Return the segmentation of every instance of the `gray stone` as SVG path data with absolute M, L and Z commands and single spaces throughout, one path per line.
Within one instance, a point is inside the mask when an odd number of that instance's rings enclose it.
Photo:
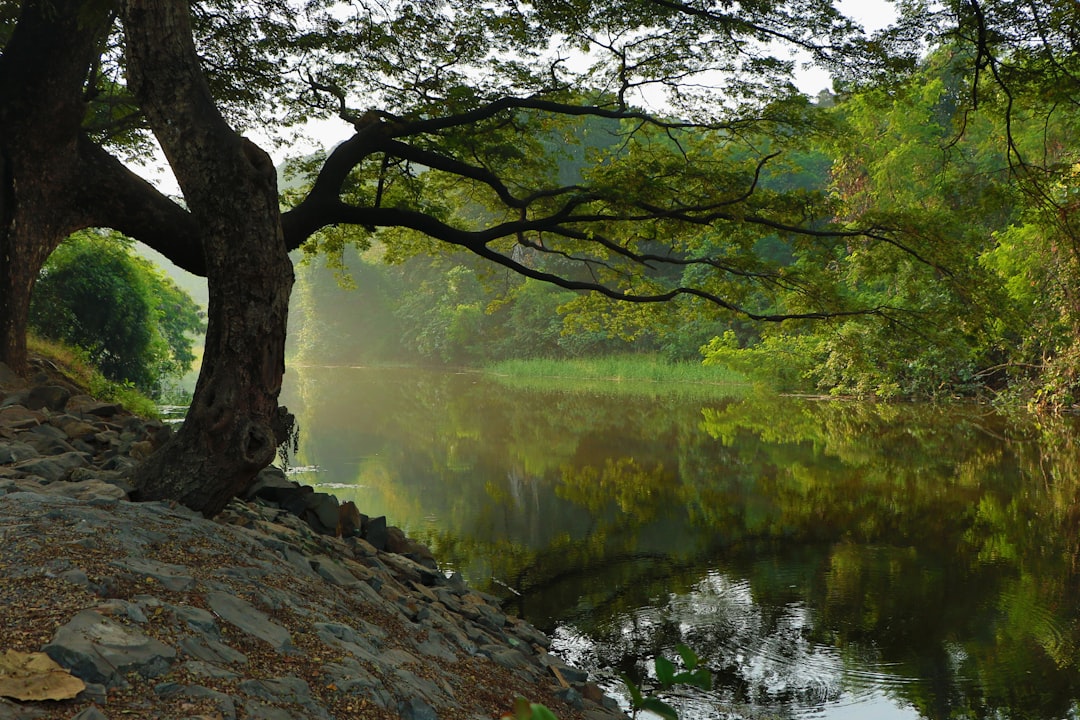
M 328 646 L 342 649 L 360 660 L 381 664 L 382 660 L 378 656 L 379 648 L 369 637 L 363 636 L 348 626 L 335 623 L 315 623 L 315 628 L 319 638 Z
M 249 488 L 244 497 L 248 499 L 259 497 L 276 503 L 283 494 L 295 492 L 297 488 L 297 484 L 289 480 L 283 471 L 276 467 L 267 467 L 258 473 L 255 483 Z
M 167 671 L 176 657 L 176 651 L 134 629 L 126 627 L 91 610 L 85 610 L 75 615 L 67 624 L 59 628 L 52 640 L 43 649 L 53 660 L 87 682 L 101 683 L 109 687 L 126 686 L 123 675 L 133 671 L 145 677 L 155 677 Z
M 209 635 L 217 635 L 217 626 L 214 616 L 209 612 L 200 608 L 186 605 L 168 605 L 169 608 L 179 620 L 187 624 L 193 629 Z
M 415 644 L 417 650 L 431 657 L 437 657 L 452 662 L 457 661 L 458 657 L 448 646 L 441 633 L 429 631 L 425 640 Z
M 248 660 L 246 655 L 219 641 L 211 638 L 186 636 L 179 640 L 180 649 L 188 655 L 199 660 L 215 664 L 246 664 Z
M 363 528 L 363 538 L 376 549 L 382 551 L 386 549 L 387 539 L 387 525 L 385 516 L 379 516 L 368 521 Z
M 47 435 L 30 432 L 20 435 L 20 439 L 35 448 L 41 455 L 45 456 L 56 455 L 68 452 L 77 452 L 73 446 L 64 439 L 53 437 Z
M 170 591 L 181 592 L 192 589 L 195 585 L 195 581 L 187 567 L 159 562 L 141 558 L 129 557 L 113 561 L 112 565 L 129 571 L 137 576 L 153 578 Z
M 17 470 L 28 475 L 37 475 L 51 482 L 55 482 L 64 479 L 75 468 L 88 465 L 91 459 L 88 455 L 73 451 L 69 451 L 61 454 L 55 454 L 48 457 L 33 458 L 16 464 L 12 466 Z
M 316 530 L 325 534 L 335 534 L 338 525 L 339 501 L 335 496 L 327 493 L 315 492 L 308 496 L 305 510 L 302 517 Z
M 259 699 L 278 704 L 287 704 L 302 707 L 307 712 L 306 717 L 329 720 L 330 716 L 317 703 L 313 698 L 308 683 L 299 677 L 291 676 L 284 676 L 275 678 L 246 680 L 238 684 L 238 689 L 243 693 Z M 297 717 L 294 713 L 291 717 Z
M 351 572 L 341 565 L 324 555 L 318 555 L 310 559 L 311 566 L 320 576 L 332 584 L 344 587 L 355 587 L 361 583 Z
M 402 720 L 438 720 L 438 713 L 430 705 L 420 698 L 413 697 L 408 699 L 401 704 L 399 711 Z
M 44 492 L 50 495 L 58 495 L 72 498 L 83 504 L 94 507 L 99 506 L 109 506 L 126 499 L 127 495 L 123 489 L 105 482 L 94 479 L 80 482 L 55 482 L 48 485 L 44 488 Z
M 242 631 L 266 642 L 280 652 L 295 651 L 290 634 L 285 628 L 275 623 L 265 614 L 246 601 L 223 592 L 215 591 L 207 594 L 207 601 L 213 611 L 224 620 Z
M 542 653 L 540 659 L 541 663 L 546 667 L 558 669 L 559 673 L 570 683 L 582 683 L 588 681 L 588 674 L 580 669 L 571 667 L 567 665 L 557 657 L 549 653 Z
M 20 705 L 0 697 L 0 720 L 35 720 L 48 717 L 49 712 L 33 707 Z
M 42 385 L 30 389 L 27 399 L 26 405 L 29 409 L 34 410 L 45 408 L 56 411 L 63 410 L 72 393 L 66 387 L 55 385 Z
M 295 549 L 282 543 L 279 543 L 283 546 L 278 550 L 290 565 L 297 569 L 301 574 L 310 579 L 321 579 L 321 576 L 313 569 L 311 561 L 304 555 Z
M 235 680 L 241 677 L 238 673 L 232 671 L 219 665 L 199 660 L 194 660 L 183 663 L 182 668 L 193 675 L 221 679 Z
M 246 680 L 238 684 L 239 691 L 250 696 L 269 701 L 299 704 L 303 705 L 312 701 L 311 691 L 307 682 L 300 678 L 293 676 L 257 680 L 255 679 Z
M 246 720 L 297 720 L 296 716 L 291 711 L 271 706 L 256 700 L 251 700 L 244 703 L 244 711 Z
M 111 616 L 118 616 L 123 615 L 134 622 L 142 624 L 147 622 L 148 618 L 142 609 L 138 604 L 124 600 L 113 598 L 98 606 L 95 610 L 100 613 Z
M 354 660 L 346 658 L 339 663 L 328 663 L 320 668 L 320 672 L 323 677 L 336 687 L 339 692 L 361 697 L 384 709 L 390 708 L 394 701 L 392 697 L 379 679 L 371 676 L 365 667 Z
M 184 685 L 173 682 L 166 682 L 155 686 L 154 691 L 160 697 L 168 697 L 179 696 L 197 699 L 210 699 L 223 717 L 229 720 L 234 720 L 237 716 L 235 702 L 229 695 L 200 685 Z
M 44 417 L 41 413 L 30 410 L 18 402 L 18 396 L 13 395 L 6 398 L 0 411 L 0 425 L 13 429 L 23 429 L 36 427 L 43 421 Z
M 87 395 L 74 395 L 68 399 L 64 409 L 68 412 L 74 414 L 91 415 L 104 418 L 110 418 L 119 413 L 122 409 L 121 405 L 114 403 L 108 403 L 100 402 L 93 398 Z
M 572 686 L 567 688 L 562 688 L 555 692 L 555 696 L 562 700 L 575 709 L 579 710 L 584 709 L 584 701 L 581 694 Z
M 91 706 L 84 709 L 78 713 L 72 716 L 71 720 L 109 720 L 109 718 L 100 710 L 95 706 Z
M 20 462 L 34 458 L 39 456 L 39 452 L 32 446 L 26 443 L 17 441 L 0 441 L 0 464 L 11 464 Z
M 84 439 L 91 437 L 99 432 L 99 428 L 92 424 L 72 415 L 63 414 L 50 417 L 48 421 L 49 424 L 62 430 L 69 439 Z
M 75 568 L 59 574 L 60 578 L 66 581 L 92 591 L 93 585 L 90 581 L 85 571 L 79 568 Z
M 516 649 L 508 648 L 504 646 L 495 644 L 491 644 L 479 647 L 479 651 L 500 666 L 513 670 L 519 671 L 531 668 L 533 665 L 529 658 Z

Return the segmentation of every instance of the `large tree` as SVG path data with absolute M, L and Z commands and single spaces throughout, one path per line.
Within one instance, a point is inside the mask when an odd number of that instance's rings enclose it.
M 765 187 L 760 179 L 781 161 L 784 145 L 815 129 L 817 113 L 790 83 L 792 48 L 838 69 L 858 56 L 863 77 L 876 56 L 885 70 L 910 60 L 915 25 L 902 25 L 867 44 L 828 0 L 767 0 L 736 5 L 708 0 L 576 0 L 494 3 L 459 0 L 434 2 L 167 0 L 0 0 L 0 360 L 23 367 L 26 306 L 38 268 L 64 235 L 86 226 L 114 227 L 210 279 L 208 344 L 191 411 L 177 437 L 141 466 L 135 479 L 144 498 L 171 497 L 208 514 L 216 513 L 273 458 L 291 273 L 288 252 L 329 226 L 353 225 L 362 241 L 378 232 L 385 243 L 416 244 L 418 235 L 454 245 L 523 275 L 626 302 L 647 303 L 686 298 L 755 319 L 823 318 L 851 313 L 891 315 L 892 308 L 855 306 L 823 285 L 821 276 L 804 276 L 753 251 L 760 238 L 775 235 L 793 252 L 829 257 L 853 242 L 890 244 L 932 267 L 934 263 L 900 228 L 835 223 L 827 196 Z M 266 154 L 236 128 L 295 123 L 328 116 L 349 124 L 354 134 L 316 163 L 311 188 L 281 213 L 274 169 Z M 166 197 L 122 165 L 116 156 L 145 128 L 155 135 L 184 194 L 182 205 Z M 612 141 L 588 149 L 586 167 L 574 179 L 559 176 L 559 156 L 571 152 L 584 118 L 602 118 Z

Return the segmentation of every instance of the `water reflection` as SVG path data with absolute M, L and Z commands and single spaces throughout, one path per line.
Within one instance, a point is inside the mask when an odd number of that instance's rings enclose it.
M 507 597 L 509 606 L 552 634 L 572 660 L 603 673 L 644 677 L 654 655 L 683 642 L 696 649 L 718 675 L 716 691 L 679 700 L 689 717 L 1057 718 L 1078 716 L 1080 456 L 1071 419 L 1038 424 L 971 409 L 832 403 L 759 397 L 706 403 L 660 397 L 646 399 L 512 391 L 479 376 L 379 370 L 308 368 L 289 376 L 285 401 L 298 414 L 303 435 L 298 461 L 320 467 L 307 481 L 327 484 L 371 514 L 381 514 L 431 543 L 438 557 L 490 591 Z

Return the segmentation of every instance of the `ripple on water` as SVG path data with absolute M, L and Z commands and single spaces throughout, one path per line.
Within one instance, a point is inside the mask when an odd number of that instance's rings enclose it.
M 903 699 L 917 679 L 905 675 L 900 665 L 882 662 L 873 648 L 866 648 L 859 654 L 810 640 L 814 612 L 799 600 L 767 607 L 754 597 L 749 581 L 716 571 L 703 578 L 690 592 L 657 599 L 656 604 L 625 613 L 616 621 L 620 643 L 608 647 L 565 625 L 555 630 L 555 648 L 572 663 L 594 671 L 608 690 L 617 693 L 622 689 L 612 665 L 615 657 L 604 657 L 607 652 L 647 647 L 651 629 L 676 627 L 682 640 L 699 652 L 716 674 L 716 685 L 710 693 L 690 692 L 675 699 L 683 720 L 711 718 L 796 718 L 834 720 L 853 718 L 881 718 L 885 720 L 917 720 L 921 715 Z M 674 658 L 673 648 L 663 653 Z

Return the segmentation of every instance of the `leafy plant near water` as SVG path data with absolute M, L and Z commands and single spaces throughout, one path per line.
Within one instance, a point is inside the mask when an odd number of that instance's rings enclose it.
M 708 691 L 712 686 L 712 674 L 708 669 L 700 666 L 700 659 L 694 651 L 686 645 L 678 644 L 676 648 L 682 662 L 683 669 L 679 671 L 674 662 L 662 656 L 656 656 L 654 668 L 659 692 L 667 692 L 678 686 L 689 686 Z M 642 688 L 623 672 L 620 676 L 630 695 L 631 718 L 636 718 L 641 711 L 648 711 L 668 720 L 678 720 L 678 712 L 670 705 L 655 695 L 643 693 Z M 519 697 L 515 700 L 513 713 L 502 716 L 514 720 L 557 720 L 556 716 L 545 706 L 541 704 L 528 702 L 525 698 Z
M 675 664 L 662 656 L 657 656 L 654 664 L 657 683 L 660 691 L 668 691 L 677 686 L 689 686 L 708 691 L 712 685 L 712 673 L 706 668 L 700 667 L 700 660 L 694 651 L 685 645 L 677 644 L 676 649 L 682 661 L 683 670 L 678 671 Z M 656 696 L 643 694 L 641 688 L 626 675 L 622 673 L 621 678 L 631 697 L 632 717 L 636 717 L 641 710 L 647 710 L 669 720 L 678 720 L 678 713 L 674 708 Z

